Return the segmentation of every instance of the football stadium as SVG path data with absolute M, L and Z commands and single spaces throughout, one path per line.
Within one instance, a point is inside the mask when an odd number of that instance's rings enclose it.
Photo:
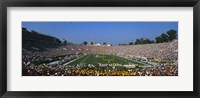
M 85 41 L 80 44 L 76 44 L 65 40 L 61 41 L 59 38 L 42 33 L 33 30 L 29 30 L 25 27 L 22 27 L 22 76 L 178 76 L 178 43 L 177 32 L 174 30 L 168 30 L 164 37 L 164 34 L 155 38 L 155 41 L 144 38 L 138 39 L 134 42 L 123 44 L 114 45 L 111 43 L 103 43 L 89 42 Z M 167 36 L 167 39 L 164 38 Z

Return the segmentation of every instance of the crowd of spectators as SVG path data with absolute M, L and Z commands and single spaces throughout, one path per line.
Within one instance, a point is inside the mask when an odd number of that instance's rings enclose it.
M 28 68 L 23 69 L 23 75 L 28 76 L 178 76 L 178 69 L 176 65 L 163 65 L 151 67 L 146 67 L 141 69 L 137 68 L 132 69 L 128 68 L 124 68 L 123 70 L 118 70 L 117 67 L 114 67 L 110 68 L 107 66 L 99 67 L 98 65 L 88 66 L 89 65 L 81 66 L 76 65 L 72 66 L 65 66 L 57 64 L 53 65 L 49 65 L 44 64 L 37 66 L 32 65 L 27 67 Z
M 153 44 L 137 45 L 114 46 L 103 46 L 81 45 L 62 45 L 58 47 L 54 48 L 47 48 L 46 51 L 37 51 L 39 50 L 32 51 L 28 50 L 25 48 L 22 49 L 22 62 L 23 76 L 78 76 L 89 76 L 93 75 L 98 76 L 177 76 L 178 74 L 178 42 L 179 41 L 175 40 L 171 42 Z M 88 67 L 88 65 L 82 66 L 77 65 L 71 66 L 64 66 L 63 64 L 76 59 L 80 57 L 85 54 L 114 54 L 128 59 L 132 59 L 143 60 L 153 62 L 158 62 L 159 65 L 154 66 L 150 67 L 140 68 L 134 68 L 122 70 L 114 69 L 110 69 L 108 70 L 106 66 L 102 67 L 96 67 L 99 65 L 93 65 L 92 67 Z M 56 61 L 60 61 L 56 63 L 51 63 Z

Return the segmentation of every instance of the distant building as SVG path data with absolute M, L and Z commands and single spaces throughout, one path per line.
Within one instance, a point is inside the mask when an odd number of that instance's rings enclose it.
M 111 44 L 107 44 L 107 46 L 113 46 Z
M 99 43 L 93 45 L 97 46 L 101 46 L 101 44 Z

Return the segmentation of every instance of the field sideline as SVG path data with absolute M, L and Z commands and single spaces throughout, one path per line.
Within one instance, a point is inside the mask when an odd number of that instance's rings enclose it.
M 131 65 L 131 64 L 135 65 L 144 66 L 144 63 L 141 62 L 141 63 L 137 61 L 130 60 L 114 55 L 99 55 L 90 54 L 83 56 L 76 60 L 66 65 L 77 65 L 92 64 L 116 64 L 127 65 Z

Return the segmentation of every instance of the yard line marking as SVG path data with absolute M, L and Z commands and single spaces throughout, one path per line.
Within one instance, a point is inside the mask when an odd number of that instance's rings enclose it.
M 66 64 L 62 64 L 65 66 L 68 65 L 68 64 L 73 62 L 86 56 L 86 55 L 83 56 L 78 58 L 65 63 Z
M 109 61 L 114 61 L 114 55 L 112 53 L 112 59 L 105 59 L 105 56 L 107 55 L 103 55 L 103 61 L 108 61 L 109 64 L 111 62 Z
M 82 62 L 79 63 L 83 63 L 89 56 L 88 54 L 87 57 L 80 61 Z

